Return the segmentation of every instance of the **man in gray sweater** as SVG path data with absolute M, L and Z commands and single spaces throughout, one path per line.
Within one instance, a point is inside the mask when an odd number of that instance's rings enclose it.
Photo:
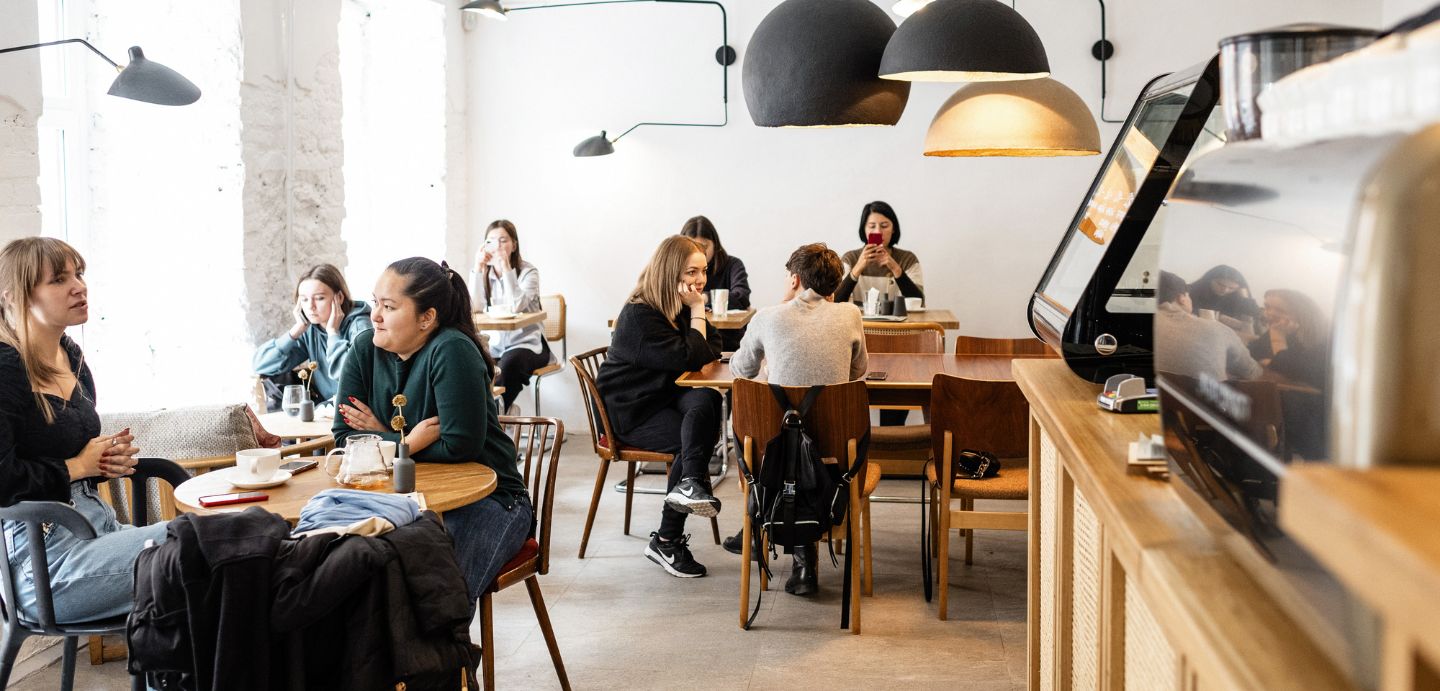
M 786 261 L 787 289 L 781 304 L 761 309 L 754 317 L 730 364 L 734 376 L 742 378 L 757 378 L 764 362 L 766 378 L 770 383 L 786 386 L 810 386 L 836 384 L 861 378 L 867 370 L 867 359 L 861 311 L 849 303 L 834 303 L 831 298 L 842 280 L 843 267 L 838 255 L 822 243 L 801 246 Z M 818 580 L 815 572 L 817 557 L 815 545 L 794 548 L 794 566 L 785 587 L 788 593 L 810 596 L 818 591 Z M 725 549 L 740 554 L 741 536 L 725 539 Z
M 1255 379 L 1262 374 L 1262 368 L 1252 357 L 1247 348 L 1233 329 L 1219 322 L 1194 316 L 1187 284 L 1178 276 L 1162 270 L 1157 295 L 1155 339 L 1156 370 L 1197 378 L 1209 377 L 1219 381 Z

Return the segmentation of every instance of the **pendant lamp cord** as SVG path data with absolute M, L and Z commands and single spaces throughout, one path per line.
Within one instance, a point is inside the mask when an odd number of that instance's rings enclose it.
M 1122 123 L 1126 120 L 1108 119 L 1105 114 L 1105 107 L 1108 90 L 1108 71 L 1107 67 L 1109 48 L 1107 37 L 1106 9 L 1104 0 L 1097 0 L 1100 7 L 1100 44 L 1099 57 L 1101 64 L 1101 92 L 1099 116 L 1100 122 L 1111 123 Z
M 534 5 L 507 8 L 507 13 L 529 10 L 613 4 L 629 4 L 643 2 L 697 4 L 706 4 L 713 5 L 720 10 L 722 22 L 722 49 L 728 46 L 728 15 L 724 5 L 715 0 L 590 0 L 578 2 Z M 716 127 L 725 127 L 728 123 L 728 64 L 722 63 L 722 121 L 718 123 L 641 122 L 634 125 L 609 141 L 614 143 L 638 128 L 644 126 Z

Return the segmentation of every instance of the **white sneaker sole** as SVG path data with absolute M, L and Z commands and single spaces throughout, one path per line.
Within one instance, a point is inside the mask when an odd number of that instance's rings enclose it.
M 659 565 L 670 574 L 675 577 L 682 578 L 697 578 L 706 575 L 705 573 L 692 574 L 681 572 L 675 569 L 657 552 L 648 545 L 644 553 L 649 560 Z
M 672 492 L 666 495 L 665 502 L 668 507 L 678 512 L 696 515 L 708 518 L 719 514 L 718 500 L 707 500 L 693 499 L 676 492 Z

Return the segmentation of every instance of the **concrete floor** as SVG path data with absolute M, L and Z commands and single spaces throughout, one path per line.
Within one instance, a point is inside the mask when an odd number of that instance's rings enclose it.
M 710 574 L 700 579 L 674 579 L 642 556 L 649 532 L 658 524 L 661 497 L 637 495 L 632 536 L 622 535 L 623 496 L 606 489 L 585 560 L 575 558 L 597 463 L 583 430 L 571 433 L 561 462 L 550 573 L 540 580 L 574 689 L 850 689 L 869 688 L 1021 690 L 1025 685 L 1025 539 L 1022 533 L 983 532 L 977 537 L 974 567 L 952 559 L 949 622 L 937 621 L 935 604 L 924 602 L 919 573 L 918 505 L 874 503 L 874 597 L 863 600 L 863 634 L 857 637 L 839 629 L 840 571 L 822 560 L 820 597 L 806 600 L 782 592 L 790 564 L 783 560 L 753 628 L 747 632 L 738 627 L 739 558 L 714 545 L 706 520 L 691 518 L 692 550 Z M 523 586 L 496 595 L 497 686 L 502 689 L 559 688 L 551 662 Z M 91 667 L 83 650 L 77 672 L 76 689 L 128 689 L 122 661 Z M 733 468 L 717 493 L 723 501 L 722 531 L 735 531 L 741 504 Z M 58 663 L 10 686 L 23 691 L 58 688 Z M 918 495 L 915 481 L 886 480 L 878 495 Z M 644 475 L 638 486 L 661 486 L 664 478 Z M 611 482 L 624 478 L 623 466 L 611 470 Z M 957 535 L 951 545 L 964 545 Z M 471 635 L 479 641 L 478 624 Z

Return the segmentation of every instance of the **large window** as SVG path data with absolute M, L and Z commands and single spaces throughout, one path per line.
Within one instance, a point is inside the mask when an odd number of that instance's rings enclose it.
M 39 140 L 42 235 L 63 239 L 83 248 L 84 236 L 85 179 L 87 140 L 84 116 L 88 108 L 85 82 L 84 61 L 96 59 L 82 46 L 69 45 L 41 49 L 43 113 L 38 122 Z M 37 0 L 39 9 L 39 41 L 45 42 L 83 36 L 84 3 L 71 0 Z

